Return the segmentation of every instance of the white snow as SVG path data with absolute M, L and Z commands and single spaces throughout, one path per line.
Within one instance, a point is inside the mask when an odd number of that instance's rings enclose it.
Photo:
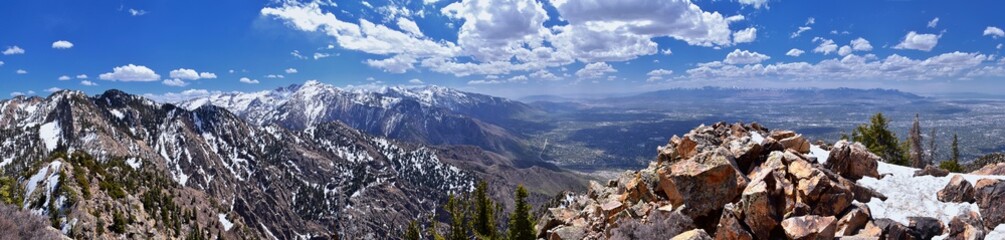
M 39 137 L 45 145 L 47 150 L 51 152 L 58 146 L 61 137 L 61 128 L 58 122 L 53 121 L 48 123 L 43 124 L 39 129 Z
M 7 157 L 9 158 L 5 158 L 1 163 L 0 161 L 0 167 L 1 167 L 5 166 L 9 164 L 13 161 L 13 157 Z
M 764 138 L 764 137 L 757 132 L 755 132 L 751 131 L 751 140 L 754 142 L 759 144 L 763 142 Z
M 816 157 L 818 162 L 822 164 L 826 163 L 829 158 L 829 156 L 830 152 L 821 148 L 820 147 L 815 145 L 811 145 L 810 150 L 810 154 L 815 157 Z
M 220 223 L 223 225 L 225 231 L 229 231 L 233 226 L 234 225 L 231 221 L 226 218 L 226 214 L 220 213 L 218 215 Z
M 120 111 L 116 109 L 112 109 L 108 111 L 117 118 L 119 119 L 123 119 L 124 118 L 124 114 Z
M 38 172 L 30 177 L 26 185 L 25 192 L 26 197 L 22 206 L 28 207 L 29 196 L 31 196 L 38 186 L 40 184 L 46 184 L 45 194 L 48 196 L 55 190 L 59 182 L 59 176 L 58 171 L 61 166 L 62 162 L 58 161 L 52 161 L 49 165 L 38 170 Z
M 126 164 L 133 168 L 138 170 L 142 165 L 142 161 L 140 159 L 136 158 L 131 158 L 126 160 Z

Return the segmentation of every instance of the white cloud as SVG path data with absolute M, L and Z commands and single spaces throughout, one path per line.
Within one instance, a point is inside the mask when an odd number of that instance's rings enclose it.
M 662 50 L 659 52 L 664 55 L 671 55 L 673 54 L 671 49 L 669 48 Z
M 296 58 L 299 59 L 306 59 L 308 58 L 304 56 L 300 54 L 301 53 L 297 50 L 292 50 L 290 54 Z
M 25 52 L 25 50 L 17 46 L 9 46 L 7 49 L 2 52 L 4 56 L 5 55 L 9 55 L 24 54 Z
M 422 80 L 418 79 L 412 79 L 408 81 L 411 84 L 424 84 L 424 82 Z
M 25 70 L 21 69 L 17 69 L 15 72 L 15 73 L 21 75 L 29 73 Z
M 85 74 L 80 74 L 75 77 L 78 79 L 85 79 L 89 77 Z
M 289 68 L 285 70 L 285 73 L 290 74 L 294 74 L 298 73 L 298 70 L 294 68 Z
M 795 38 L 800 36 L 803 32 L 808 31 L 812 29 L 812 27 L 806 26 L 801 26 L 803 27 L 799 27 L 796 32 L 793 32 L 790 36 L 790 38 Z
M 865 39 L 860 37 L 860 38 L 855 39 L 850 42 L 852 49 L 856 51 L 871 51 L 873 48 L 869 41 Z
M 838 55 L 841 56 L 845 56 L 851 54 L 853 50 L 851 46 L 845 45 L 846 46 L 841 46 L 838 50 Z
M 763 6 L 766 7 L 767 7 L 767 0 L 739 0 L 739 4 L 740 3 L 744 5 L 751 5 L 756 9 L 757 9 Z
M 757 29 L 752 27 L 743 30 L 737 31 L 733 33 L 733 41 L 736 43 L 745 43 L 752 42 L 757 39 L 756 38 Z
M 74 44 L 68 41 L 63 40 L 59 40 L 52 43 L 51 47 L 55 49 L 68 49 L 73 47 L 75 45 Z
M 838 47 L 834 42 L 833 40 L 829 39 L 825 39 L 818 37 L 817 37 L 813 39 L 813 42 L 820 42 L 820 44 L 815 48 L 814 48 L 813 52 L 820 53 L 827 55 L 836 51 L 837 51 Z
M 716 62 L 699 64 L 698 67 L 687 70 L 687 78 L 691 79 L 712 80 L 819 80 L 825 81 L 842 80 L 948 80 L 978 77 L 988 71 L 980 71 L 983 62 L 993 60 L 989 56 L 977 53 L 952 52 L 934 56 L 926 59 L 913 59 L 894 54 L 882 59 L 870 54 L 862 56 L 852 54 L 839 58 L 823 60 L 817 63 L 797 62 L 776 63 L 767 65 L 757 64 L 739 66 L 723 64 Z
M 181 79 L 175 78 L 173 79 L 166 79 L 162 81 L 162 84 L 169 86 L 182 87 L 183 87 L 188 85 L 189 84 Z
M 381 69 L 386 72 L 397 73 L 404 73 L 415 68 L 413 64 L 416 60 L 412 57 L 408 55 L 397 55 L 386 59 L 379 60 L 369 59 L 365 61 L 366 65 L 376 68 Z
M 332 54 L 324 53 L 317 52 L 313 54 L 313 58 L 314 60 L 318 60 L 324 58 L 330 57 L 331 55 Z
M 71 77 L 64 75 L 61 76 L 57 78 L 59 79 L 57 80 L 62 81 L 66 81 L 71 79 Z
M 132 16 L 141 16 L 147 14 L 147 11 L 138 9 L 128 9 L 129 14 Z
M 270 74 L 265 76 L 266 78 L 275 79 L 277 78 L 281 79 L 286 77 L 284 75 L 274 74 Z
M 50 87 L 52 88 L 45 89 L 45 91 L 51 93 L 63 90 L 63 89 L 55 87 Z
M 648 78 L 646 82 L 653 82 L 663 80 L 665 76 L 668 76 L 673 74 L 673 70 L 661 69 L 656 69 L 647 73 Z
M 549 71 L 543 69 L 537 71 L 530 74 L 530 77 L 536 79 L 540 80 L 553 81 L 562 79 L 562 78 L 554 74 Z
M 760 53 L 743 50 L 736 49 L 728 54 L 723 62 L 727 64 L 739 65 L 760 63 L 761 62 L 770 59 L 770 57 L 766 55 Z
M 3 66 L 5 63 L 2 61 L 0 61 L 0 66 Z
M 983 32 L 983 36 L 991 36 L 994 38 L 1005 37 L 1005 31 L 1004 31 L 1000 28 L 992 26 L 988 26 Z
M 472 81 L 468 81 L 467 84 L 472 85 L 487 85 L 500 84 L 505 82 L 501 80 L 470 80 Z
M 936 28 L 940 19 L 937 17 L 928 22 L 927 27 L 932 28 Z
M 439 1 L 440 0 L 423 0 L 423 3 L 429 5 L 429 4 L 433 4 Z
M 400 30 L 410 33 L 412 36 L 416 37 L 420 37 L 424 36 L 420 29 L 414 21 L 408 19 L 403 17 L 399 17 L 397 21 L 397 25 Z
M 250 79 L 246 77 L 243 77 L 239 79 L 239 82 L 249 84 L 258 84 L 261 83 L 257 80 L 255 79 Z
M 104 73 L 99 75 L 99 79 L 104 80 L 129 82 L 133 81 L 144 82 L 156 81 L 160 79 L 160 75 L 156 74 L 153 70 L 145 66 L 139 65 L 130 64 L 113 68 L 113 71 L 109 73 Z
M 161 103 L 175 103 L 191 99 L 209 96 L 211 95 L 224 93 L 220 91 L 211 91 L 203 89 L 191 89 L 180 92 L 169 92 L 161 94 L 155 94 L 147 93 L 142 95 L 145 97 Z
M 925 51 L 930 51 L 936 46 L 941 35 L 929 34 L 919 34 L 913 31 L 911 31 L 904 37 L 903 41 L 894 47 L 894 49 L 909 49 Z
M 201 72 L 199 75 L 200 78 L 203 79 L 213 79 L 217 78 L 217 75 L 215 73 L 205 72 Z
M 804 53 L 806 52 L 804 51 L 799 49 L 793 48 L 794 49 L 790 49 L 785 55 L 794 57 L 798 57 Z
M 195 70 L 191 69 L 179 68 L 181 69 L 177 69 L 170 71 L 169 76 L 172 78 L 191 80 L 196 80 L 200 78 L 199 73 Z
M 98 84 L 94 82 L 87 80 L 83 80 L 82 82 L 81 80 L 81 85 L 88 86 L 97 86 Z
M 583 68 L 575 72 L 577 77 L 590 79 L 594 78 L 598 78 L 603 76 L 608 73 L 614 73 L 618 71 L 612 67 L 612 66 L 604 62 L 596 62 L 594 63 L 586 64 Z
M 815 18 L 811 17 L 808 17 L 804 25 L 811 25 L 815 24 Z

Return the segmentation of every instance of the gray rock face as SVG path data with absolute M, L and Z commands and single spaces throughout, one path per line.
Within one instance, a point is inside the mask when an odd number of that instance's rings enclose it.
M 967 202 L 972 203 L 976 201 L 975 196 L 975 190 L 972 184 L 960 175 L 955 175 L 944 188 L 937 193 L 938 200 L 944 202 L 952 202 L 956 203 Z
M 866 147 L 859 143 L 853 143 L 843 140 L 836 143 L 832 148 L 825 167 L 838 174 L 846 178 L 853 180 L 858 180 L 865 176 L 880 178 L 877 169 L 880 158 L 876 155 L 870 152 Z
M 1005 195 L 1005 181 L 994 179 L 980 179 L 975 185 L 975 193 L 976 203 L 980 209 L 980 214 L 984 223 L 984 226 L 988 229 L 993 229 L 1000 224 L 1005 223 Z

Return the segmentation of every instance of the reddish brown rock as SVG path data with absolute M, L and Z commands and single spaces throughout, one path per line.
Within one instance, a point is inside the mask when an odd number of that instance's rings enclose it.
M 958 203 L 967 202 L 971 203 L 975 202 L 975 187 L 963 177 L 959 175 L 955 175 L 945 187 L 937 193 L 938 200 L 944 202 L 951 202 Z
M 712 240 L 712 239 L 704 230 L 700 229 L 695 229 L 680 234 L 670 239 L 673 240 Z
M 797 201 L 804 203 L 811 207 L 810 213 L 815 215 L 828 216 L 833 216 L 839 214 L 850 205 L 854 199 L 853 193 L 851 190 L 828 177 L 825 173 L 819 172 L 806 179 L 800 179 L 797 186 Z
M 658 171 L 660 180 L 660 187 L 674 206 L 685 205 L 681 212 L 690 217 L 706 216 L 715 210 L 720 209 L 727 203 L 731 202 L 739 196 L 741 190 L 738 185 L 738 177 L 731 156 L 725 155 L 718 151 L 705 152 L 690 160 L 680 161 Z
M 993 229 L 1000 224 L 1005 223 L 1005 181 L 994 179 L 980 179 L 975 185 L 975 194 L 976 204 L 978 205 L 984 224 L 987 229 Z
M 868 151 L 866 147 L 859 143 L 852 143 L 843 140 L 836 143 L 831 150 L 827 161 L 824 165 L 824 167 L 846 178 L 853 180 L 857 180 L 867 176 L 876 178 L 880 177 L 877 169 L 880 158 L 876 155 Z
M 676 152 L 680 155 L 682 159 L 689 159 L 693 157 L 697 152 L 697 142 L 693 141 L 690 136 L 685 136 L 676 147 Z
M 635 203 L 641 200 L 647 202 L 654 200 L 653 195 L 650 189 L 646 183 L 642 180 L 641 175 L 637 173 L 634 178 L 630 179 L 625 185 L 625 192 L 619 200 L 626 203 Z
M 977 240 L 984 239 L 987 231 L 985 231 L 983 222 L 976 212 L 968 212 L 953 218 L 948 225 L 948 236 L 944 239 L 949 240 Z
M 833 217 L 826 217 L 811 215 L 808 216 L 794 217 L 782 221 L 781 225 L 786 235 L 789 239 L 800 240 L 833 239 L 835 235 L 836 224 L 836 219 Z
M 839 236 L 850 236 L 854 235 L 864 228 L 871 218 L 871 213 L 867 205 L 861 204 L 854 204 L 849 209 L 838 221 L 836 235 Z
M 769 160 L 769 164 L 761 168 L 751 180 L 750 184 L 745 188 L 741 196 L 742 210 L 744 214 L 744 221 L 749 227 L 751 232 L 759 239 L 767 239 L 778 224 L 781 218 L 781 213 L 785 207 L 785 196 L 783 184 L 788 181 L 785 179 L 784 166 L 780 166 L 772 167 Z
M 736 207 L 732 204 L 727 204 L 724 209 L 719 222 L 716 228 L 715 239 L 718 240 L 750 240 L 754 239 L 750 232 L 745 229 L 741 222 L 739 214 L 734 208 Z
M 809 153 L 810 147 L 810 142 L 802 137 L 802 136 L 797 134 L 793 136 L 779 140 L 778 142 L 786 149 L 790 149 L 800 153 Z

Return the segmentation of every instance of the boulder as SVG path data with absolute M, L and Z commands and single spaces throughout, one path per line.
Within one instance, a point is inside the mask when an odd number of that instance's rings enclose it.
M 688 231 L 687 231 L 676 236 L 670 239 L 673 240 L 712 240 L 712 239 L 704 230 L 700 229 L 696 229 Z
M 984 239 L 987 232 L 985 230 L 981 219 L 976 212 L 967 212 L 953 218 L 948 225 L 948 236 L 944 239 L 949 240 L 979 240 Z
M 874 220 L 875 225 L 881 229 L 882 229 L 883 234 L 881 238 L 892 240 L 912 240 L 916 239 L 916 233 L 913 232 L 913 230 L 904 225 L 890 219 L 883 218 L 885 219 L 878 219 Z
M 754 239 L 750 232 L 748 232 L 742 224 L 740 218 L 741 218 L 740 213 L 735 210 L 735 205 L 731 204 L 727 204 L 724 209 L 719 222 L 716 228 L 715 237 L 716 240 L 750 240 Z
M 583 239 L 586 235 L 586 231 L 583 227 L 569 226 L 564 226 L 555 229 L 551 231 L 551 233 L 547 239 L 550 240 L 578 240 Z
M 994 179 L 980 179 L 975 185 L 975 195 L 976 203 L 980 209 L 980 214 L 986 228 L 989 229 L 993 229 L 1000 224 L 1005 223 L 1005 195 L 1005 181 Z
M 752 178 L 750 183 L 744 190 L 741 195 L 742 211 L 745 215 L 743 220 L 749 227 L 751 232 L 759 239 L 767 239 L 778 224 L 781 218 L 781 213 L 785 207 L 785 196 L 783 186 L 785 182 L 784 166 L 776 167 L 765 166 L 759 169 L 759 172 Z
M 839 236 L 852 236 L 854 235 L 864 228 L 871 218 L 871 213 L 867 205 L 858 203 L 852 205 L 840 219 L 838 219 L 836 235 Z
M 880 178 L 877 168 L 880 157 L 870 152 L 866 147 L 859 143 L 853 143 L 843 140 L 835 144 L 829 154 L 828 160 L 824 165 L 824 167 L 846 178 L 853 180 L 857 180 L 867 176 L 875 178 Z
M 883 230 L 876 225 L 873 221 L 868 221 L 865 225 L 863 229 L 859 230 L 859 232 L 854 236 L 862 237 L 877 238 L 877 239 L 881 237 L 883 233 Z
M 945 187 L 937 193 L 938 200 L 944 202 L 960 203 L 965 202 L 971 203 L 975 202 L 975 187 L 963 177 L 959 175 L 955 175 Z
M 973 174 L 984 175 L 1005 175 L 1005 163 L 991 163 L 973 172 Z
M 601 209 L 607 217 L 608 223 L 612 223 L 616 221 L 619 217 L 623 209 L 624 211 L 625 205 L 618 201 L 611 201 L 601 205 Z
M 733 162 L 732 156 L 721 154 L 723 151 L 708 151 L 696 156 L 692 159 L 677 162 L 658 170 L 660 188 L 670 202 L 676 207 L 683 204 L 682 213 L 693 218 L 701 216 L 707 216 L 714 211 L 722 208 L 726 203 L 730 203 L 740 195 L 739 181 L 737 171 Z
M 804 203 L 810 207 L 810 213 L 814 215 L 829 216 L 834 216 L 841 213 L 851 204 L 854 199 L 853 192 L 845 186 L 840 184 L 836 179 L 832 179 L 824 173 L 818 171 L 810 177 L 806 179 L 799 179 L 797 186 L 797 201 Z
M 908 217 L 909 223 L 908 227 L 916 234 L 918 238 L 923 239 L 929 239 L 943 234 L 943 226 L 942 222 L 937 219 L 929 217 Z
M 940 168 L 932 165 L 927 165 L 922 169 L 915 171 L 914 176 L 913 174 L 914 177 L 923 176 L 944 177 L 949 175 L 949 171 Z
M 684 159 L 690 159 L 697 154 L 697 145 L 698 143 L 693 140 L 690 136 L 685 136 L 676 147 L 676 152 Z
M 804 216 L 789 218 L 782 221 L 781 225 L 786 235 L 790 239 L 798 240 L 821 239 L 833 239 L 835 235 L 836 224 L 836 219 L 833 217 L 827 217 L 812 215 Z
M 810 142 L 802 137 L 802 135 L 796 135 L 779 140 L 778 143 L 782 145 L 786 149 L 790 149 L 800 153 L 809 153 L 810 147 Z
M 787 138 L 794 137 L 797 135 L 794 131 L 788 130 L 775 130 L 770 133 L 768 137 L 777 140 L 785 139 Z
M 650 189 L 646 183 L 642 178 L 640 173 L 637 173 L 634 178 L 630 178 L 625 185 L 625 192 L 619 200 L 626 203 L 634 203 L 639 201 L 643 201 L 648 202 L 654 199 L 653 195 Z

